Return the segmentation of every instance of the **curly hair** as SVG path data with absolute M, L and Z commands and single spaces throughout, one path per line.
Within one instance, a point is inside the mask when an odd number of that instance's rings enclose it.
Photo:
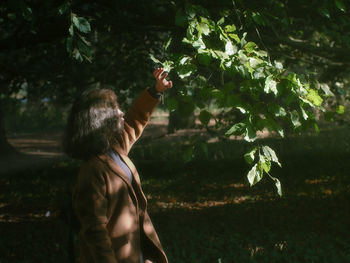
M 84 160 L 89 159 L 90 157 L 105 153 L 114 145 L 117 143 L 117 139 L 122 129 L 122 116 L 120 113 L 116 94 L 111 89 L 91 89 L 85 91 L 77 98 L 73 104 L 69 114 L 63 140 L 63 148 L 66 154 L 72 158 Z

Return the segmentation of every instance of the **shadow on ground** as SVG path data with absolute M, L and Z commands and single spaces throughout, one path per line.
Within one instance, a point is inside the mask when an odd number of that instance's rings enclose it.
M 333 133 L 324 133 L 317 137 L 295 137 L 285 141 L 272 138 L 263 139 L 261 143 L 272 144 L 278 153 L 284 168 L 273 167 L 272 173 L 282 181 L 284 196 L 279 198 L 272 182 L 266 177 L 257 185 L 252 188 L 248 186 L 246 174 L 249 169 L 241 156 L 249 146 L 239 141 L 214 142 L 209 144 L 209 159 L 198 159 L 186 164 L 181 161 L 181 145 L 175 144 L 170 147 L 172 139 L 161 133 L 157 134 L 152 132 L 137 144 L 132 154 L 142 178 L 144 191 L 149 199 L 149 210 L 168 256 L 171 262 L 324 262 L 350 262 L 350 232 L 348 228 L 350 217 L 349 195 L 350 191 L 348 135 L 343 131 L 333 129 Z M 69 201 L 69 191 L 75 180 L 79 164 L 63 156 L 51 158 L 36 155 L 28 158 L 25 168 L 17 163 L 17 168 L 0 176 L 0 262 L 68 262 L 68 252 L 71 245 L 68 240 L 70 228 L 62 212 Z M 181 138 L 175 137 L 175 141 L 185 141 L 187 137 Z M 22 149 L 35 149 L 26 146 Z M 214 151 L 221 151 L 220 155 Z

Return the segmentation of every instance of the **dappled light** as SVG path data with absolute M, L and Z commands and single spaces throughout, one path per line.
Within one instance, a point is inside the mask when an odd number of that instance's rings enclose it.
M 294 1 L 232 0 L 228 1 L 196 0 L 160 1 L 44 1 L 14 0 L 0 2 L 0 263 L 76 262 L 192 263 L 350 263 L 350 131 L 350 0 Z
M 197 160 L 180 166 L 178 152 L 181 148 L 173 147 L 171 152 L 162 150 L 167 147 L 163 140 L 180 142 L 185 133 L 178 132 L 167 138 L 156 136 L 148 133 L 132 153 L 138 162 L 150 213 L 169 258 L 181 259 L 185 262 L 198 262 L 190 257 L 197 257 L 200 262 L 208 262 L 194 251 L 202 251 L 202 247 L 208 247 L 212 250 L 210 254 L 213 262 L 221 258 L 222 262 L 230 262 L 229 257 L 240 253 L 242 260 L 257 259 L 274 254 L 280 258 L 289 257 L 295 258 L 305 246 L 310 247 L 310 256 L 319 254 L 327 257 L 327 247 L 331 246 L 339 258 L 344 258 L 348 233 L 345 227 L 350 217 L 346 208 L 349 195 L 348 154 L 335 154 L 333 158 L 328 154 L 299 154 L 291 155 L 282 150 L 287 149 L 294 154 L 298 150 L 292 146 L 302 144 L 297 137 L 287 145 L 280 145 L 284 167 L 280 171 L 285 193 L 283 199 L 279 198 L 268 180 L 263 180 L 261 184 L 250 188 L 244 174 L 248 170 L 243 160 L 232 156 L 240 156 L 229 149 L 223 149 L 222 157 L 214 162 Z M 59 258 L 64 259 L 67 236 L 67 226 L 62 219 L 61 207 L 63 198 L 69 184 L 73 183 L 78 168 L 77 163 L 64 159 L 52 159 L 53 163 L 46 163 L 26 171 L 26 176 L 21 172 L 14 172 L 1 177 L 1 187 L 0 225 L 2 233 L 22 231 L 33 234 L 24 237 L 25 242 L 41 244 L 49 240 L 55 243 L 42 246 L 60 254 Z M 47 143 L 57 140 L 54 134 L 53 138 L 45 137 L 41 143 L 36 143 L 41 137 L 35 135 L 34 144 L 25 146 L 39 149 Z M 162 152 L 167 163 L 148 161 L 158 156 L 158 152 Z M 17 243 L 8 235 L 6 248 Z M 322 135 L 317 138 L 329 150 L 328 144 L 333 142 L 323 140 Z M 32 233 L 32 225 L 40 224 L 40 232 Z M 244 145 L 232 144 L 236 151 L 244 150 Z M 177 256 L 177 251 L 181 248 L 184 252 L 184 257 Z M 154 144 L 152 151 L 148 150 L 150 138 Z M 220 142 L 210 144 L 213 150 L 217 148 Z M 155 130 L 159 123 L 149 128 Z M 147 153 L 147 159 L 139 158 Z M 42 251 L 40 247 L 35 247 L 36 251 Z M 22 258 L 12 254 L 12 258 Z M 185 243 L 186 249 L 179 245 Z M 24 254 L 30 253 L 28 248 Z M 338 239 L 333 240 L 336 234 Z M 60 152 L 58 147 L 54 150 Z M 280 143 L 277 139 L 276 146 Z M 333 167 L 338 167 L 336 172 Z

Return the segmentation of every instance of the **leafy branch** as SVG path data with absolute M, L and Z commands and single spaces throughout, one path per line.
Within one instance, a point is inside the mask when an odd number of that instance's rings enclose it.
M 200 109 L 199 119 L 205 127 L 214 116 L 214 113 L 209 110 L 208 104 L 214 103 L 219 110 L 232 112 L 236 114 L 227 114 L 216 127 L 226 129 L 225 135 L 229 137 L 230 135 L 240 136 L 249 143 L 253 143 L 258 139 L 257 132 L 266 130 L 284 137 L 285 131 L 290 130 L 298 133 L 312 126 L 318 132 L 318 128 L 315 118 L 314 109 L 325 110 L 322 106 L 323 99 L 326 95 L 319 85 L 305 81 L 304 77 L 288 71 L 279 61 L 270 62 L 267 52 L 260 49 L 256 43 L 247 40 L 247 33 L 239 34 L 235 25 L 225 23 L 225 17 L 221 17 L 218 21 L 212 20 L 208 11 L 201 6 L 187 5 L 184 10 L 178 10 L 176 17 L 176 25 L 186 27 L 186 36 L 182 39 L 183 44 L 191 47 L 190 51 L 183 54 L 171 54 L 170 59 L 162 62 L 151 56 L 153 61 L 163 65 L 167 71 L 174 70 L 179 77 L 185 84 L 192 83 L 180 92 L 179 99 L 185 98 L 193 104 L 193 110 Z M 246 160 L 252 167 L 247 176 L 251 186 L 260 181 L 265 173 L 275 182 L 278 194 L 282 195 L 281 185 L 278 179 L 270 175 L 271 163 L 281 165 L 274 150 L 268 146 L 257 146 L 244 155 Z M 216 78 L 207 79 L 209 73 L 214 74 Z M 195 82 L 191 80 L 194 76 L 199 80 Z

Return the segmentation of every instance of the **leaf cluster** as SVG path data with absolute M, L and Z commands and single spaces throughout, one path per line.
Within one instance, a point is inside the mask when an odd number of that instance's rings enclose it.
M 315 119 L 314 109 L 324 110 L 322 105 L 324 98 L 327 94 L 314 83 L 305 81 L 305 77 L 289 71 L 278 61 L 271 62 L 267 52 L 259 48 L 255 42 L 249 41 L 247 33 L 240 34 L 234 24 L 227 23 L 224 15 L 214 22 L 207 10 L 201 6 L 186 5 L 185 9 L 178 11 L 176 17 L 176 25 L 186 27 L 186 36 L 182 39 L 183 44 L 191 47 L 189 52 L 182 54 L 172 54 L 169 59 L 162 63 L 167 71 L 173 70 L 184 81 L 186 89 L 180 92 L 180 97 L 189 97 L 196 109 L 200 110 L 199 119 L 203 125 L 207 126 L 212 118 L 216 120 L 216 129 L 223 129 L 226 136 L 238 136 L 251 143 L 257 141 L 259 131 L 267 131 L 284 137 L 285 131 L 300 132 L 311 127 L 319 130 Z M 247 154 L 252 159 L 255 152 L 260 148 L 259 160 L 252 168 L 248 174 L 248 179 L 251 185 L 261 180 L 263 173 L 269 173 L 271 166 L 271 162 L 279 163 L 274 151 L 267 146 L 259 147 Z M 217 121 L 214 113 L 209 108 L 209 104 L 214 104 L 219 111 L 229 113 Z M 270 176 L 275 182 L 279 193 L 281 193 L 279 180 Z M 161 63 L 158 59 L 152 58 L 156 63 Z M 171 111 L 175 108 L 172 102 Z

